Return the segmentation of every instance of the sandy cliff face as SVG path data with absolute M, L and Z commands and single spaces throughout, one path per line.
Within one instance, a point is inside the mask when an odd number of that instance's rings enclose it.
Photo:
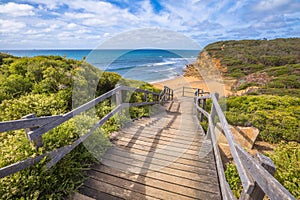
M 194 76 L 201 77 L 204 79 L 220 81 L 225 73 L 227 72 L 227 68 L 222 66 L 219 59 L 213 58 L 205 51 L 204 51 L 200 53 L 196 62 L 192 64 L 187 65 L 185 72 L 185 76 Z

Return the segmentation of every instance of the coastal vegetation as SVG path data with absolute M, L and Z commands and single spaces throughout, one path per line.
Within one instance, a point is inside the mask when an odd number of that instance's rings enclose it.
M 261 94 L 269 94 L 299 96 L 300 94 L 300 38 L 290 38 L 286 39 L 262 40 L 221 41 L 213 43 L 205 47 L 204 50 L 213 58 L 217 59 L 226 70 L 224 71 L 223 75 L 228 78 L 232 78 L 236 79 L 236 83 L 233 86 L 233 90 L 240 90 L 255 86 L 260 88 L 254 92 Z
M 19 119 L 27 114 L 34 113 L 38 116 L 45 116 L 63 114 L 69 111 L 73 108 L 114 88 L 116 84 L 120 83 L 131 86 L 133 85 L 145 89 L 158 92 L 159 91 L 147 83 L 123 79 L 120 75 L 112 72 L 104 72 L 97 69 L 84 61 L 78 61 L 57 56 L 39 56 L 31 58 L 22 58 L 0 53 L 0 121 L 14 120 Z M 86 148 L 82 143 L 59 162 L 47 171 L 45 164 L 50 160 L 44 159 L 36 165 L 4 178 L 0 179 L 0 195 L 2 199 L 62 199 L 69 195 L 78 188 L 83 181 L 85 176 L 85 172 L 96 160 Z M 36 150 L 33 144 L 28 141 L 24 130 L 10 131 L 1 133 L 0 140 L 0 168 L 25 159 L 29 157 L 33 157 L 41 154 L 72 143 L 88 130 L 92 122 L 102 117 L 111 111 L 113 107 L 112 100 L 109 99 L 96 106 L 96 117 L 87 112 L 77 118 L 69 120 L 58 127 L 43 135 L 44 146 Z M 120 120 L 116 117 L 113 117 L 100 128 L 96 130 L 89 139 L 91 145 L 97 145 L 102 146 L 100 154 L 104 152 L 106 148 L 110 146 L 108 136 L 110 132 L 118 129 Z M 145 107 L 133 108 L 130 111 L 131 117 L 135 118 L 149 114 L 149 110 L 146 105 Z M 137 93 L 133 93 L 128 97 L 128 101 L 141 101 L 143 96 Z M 85 90 L 93 87 L 95 88 L 94 95 L 90 95 L 90 91 Z M 73 94 L 75 90 L 77 94 Z M 129 119 L 121 119 L 125 121 Z
M 225 79 L 234 79 L 235 81 L 231 88 L 233 93 L 243 89 L 247 91 L 241 96 L 232 96 L 225 99 L 223 103 L 227 106 L 225 114 L 228 121 L 231 125 L 246 126 L 254 126 L 260 130 L 258 140 L 275 144 L 274 153 L 269 155 L 277 167 L 275 178 L 283 184 L 296 198 L 300 198 L 300 187 L 299 183 L 300 177 L 300 85 L 300 38 L 291 38 L 287 39 L 261 40 L 223 41 L 210 44 L 203 49 L 208 53 L 215 62 L 219 62 L 222 68 L 222 74 Z M 228 163 L 226 167 L 226 177 L 236 196 L 239 196 L 241 189 L 241 184 L 234 163 Z
M 203 51 L 208 53 L 213 61 L 221 65 L 223 78 L 235 81 L 231 88 L 233 94 L 241 90 L 247 91 L 242 95 L 234 95 L 220 101 L 226 108 L 225 114 L 229 124 L 237 126 L 252 126 L 259 129 L 258 140 L 275 146 L 274 153 L 267 153 L 277 167 L 274 177 L 297 198 L 300 199 L 300 128 L 300 39 L 296 38 L 289 39 L 226 41 L 216 42 L 205 47 Z M 38 116 L 47 116 L 65 113 L 82 104 L 114 88 L 117 83 L 157 92 L 159 91 L 147 83 L 124 79 L 117 73 L 100 71 L 84 61 L 77 61 L 57 56 L 39 56 L 31 58 L 22 58 L 0 53 L 0 121 L 14 120 L 33 112 Z M 83 144 L 79 146 L 53 167 L 47 171 L 45 165 L 49 159 L 42 160 L 39 164 L 0 180 L 0 196 L 4 199 L 63 199 L 78 188 L 84 179 L 86 171 L 96 160 Z M 108 99 L 95 107 L 96 119 L 92 112 L 71 120 L 54 129 L 43 136 L 44 146 L 37 150 L 27 139 L 23 130 L 11 131 L 0 134 L 0 168 L 16 162 L 70 144 L 89 129 L 91 123 L 109 113 L 114 106 L 113 99 Z M 98 144 L 102 146 L 100 154 L 111 145 L 108 138 L 110 132 L 117 130 L 121 124 L 128 120 L 125 115 L 112 118 L 100 128 L 91 136 L 91 145 Z M 226 177 L 237 198 L 242 190 L 240 180 L 234 163 L 229 161 L 226 165 Z M 130 108 L 130 118 L 135 118 L 149 115 L 149 106 Z M 143 96 L 137 93 L 133 93 L 126 98 L 128 102 L 142 101 Z M 207 101 L 207 108 L 210 109 L 211 101 Z M 201 122 L 205 129 L 207 121 Z M 81 126 L 79 134 L 77 126 Z

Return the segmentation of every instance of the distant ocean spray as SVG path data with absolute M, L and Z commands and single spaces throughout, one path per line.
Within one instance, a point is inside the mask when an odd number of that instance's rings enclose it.
M 0 50 L 2 52 L 8 53 L 17 56 L 24 56 L 31 57 L 39 55 L 57 55 L 78 60 L 86 59 L 86 61 L 102 70 L 116 72 L 126 78 L 145 81 L 148 82 L 155 82 L 163 80 L 170 79 L 183 74 L 183 70 L 187 64 L 195 61 L 199 52 L 198 50 L 168 50 L 146 49 L 141 49 L 137 50 Z

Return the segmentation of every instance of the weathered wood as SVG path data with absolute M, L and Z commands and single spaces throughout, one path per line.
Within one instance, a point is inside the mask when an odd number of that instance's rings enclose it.
M 56 127 L 75 116 L 91 108 L 105 99 L 110 97 L 115 94 L 117 95 L 116 101 L 117 105 L 114 109 L 91 128 L 90 132 L 76 140 L 73 144 L 65 146 L 37 157 L 18 162 L 0 169 L 0 173 L 3 178 L 8 175 L 29 167 L 34 164 L 40 161 L 44 157 L 49 155 L 52 159 L 47 164 L 48 169 L 55 164 L 93 133 L 95 129 L 99 127 L 115 114 L 121 110 L 123 106 L 122 101 L 122 90 L 133 91 L 138 92 L 142 92 L 146 95 L 145 100 L 146 102 L 128 104 L 128 106 L 135 106 L 150 105 L 159 103 L 159 101 L 154 102 L 147 102 L 147 94 L 153 95 L 153 98 L 157 97 L 159 100 L 160 94 L 157 93 L 125 86 L 117 86 L 116 88 L 98 97 L 75 109 L 63 115 L 36 118 L 35 114 L 24 116 L 25 119 L 18 120 L 5 122 L 0 122 L 0 130 L 4 132 L 4 131 L 15 130 L 22 128 L 26 128 L 27 135 L 30 140 L 34 141 L 35 145 L 38 147 L 42 146 L 41 136 L 48 131 Z M 170 92 L 173 90 L 168 88 Z
M 43 145 L 43 140 L 41 136 L 37 137 L 33 140 L 33 142 L 36 148 L 42 147 Z M 28 133 L 37 129 L 39 128 L 37 127 L 32 127 L 28 128 L 25 128 L 25 132 L 26 132 L 27 139 L 29 139 Z M 24 115 L 23 119 L 35 119 L 36 117 L 36 115 L 34 114 L 30 114 L 25 116 Z
M 119 105 L 110 112 L 110 113 L 105 116 L 91 128 L 89 132 L 75 141 L 73 144 L 62 147 L 57 150 L 53 151 L 50 155 L 52 159 L 46 164 L 46 165 L 48 169 L 50 168 L 63 158 L 64 156 L 70 152 L 81 143 L 87 139 L 96 129 L 102 125 L 110 118 L 121 110 L 122 106 L 123 105 Z
M 205 110 L 206 106 L 206 99 L 203 99 L 202 105 L 202 109 Z M 203 114 L 201 114 L 201 120 L 199 121 L 203 121 Z
M 217 114 L 221 122 L 224 132 L 229 144 L 230 149 L 236 163 L 238 162 L 237 166 L 239 174 L 243 184 L 244 190 L 242 194 L 241 199 L 247 199 L 256 200 L 263 199 L 265 193 L 272 199 L 295 199 L 273 176 L 275 172 L 275 168 L 274 164 L 271 159 L 261 154 L 257 154 L 258 162 L 253 158 L 242 148 L 236 143 L 230 130 L 226 119 L 218 103 L 217 98 L 214 94 L 211 97 L 213 101 L 212 109 L 210 115 L 206 112 L 195 103 L 197 110 L 202 113 L 207 117 L 209 115 L 209 129 L 208 134 L 211 136 L 213 143 L 219 180 L 223 197 L 225 199 L 233 199 L 234 197 L 230 188 L 226 180 L 223 168 L 215 134 L 214 131 L 214 121 L 213 119 L 216 113 Z M 197 102 L 199 98 L 195 97 L 195 102 Z M 197 90 L 195 95 L 199 94 Z
M 115 97 L 116 99 L 116 106 L 117 106 L 121 105 L 123 101 L 122 100 L 122 90 L 118 90 L 120 91 L 116 91 Z
M 209 123 L 209 131 L 210 137 L 212 140 L 213 148 L 216 164 L 216 165 L 218 176 L 220 187 L 223 199 L 228 200 L 236 199 L 233 194 L 228 183 L 226 179 L 223 165 L 220 152 L 219 149 L 216 136 L 214 130 L 213 120 L 211 116 L 210 115 L 208 119 Z
M 270 175 L 274 176 L 276 169 L 275 165 L 269 157 L 262 155 L 264 154 L 257 153 L 255 157 L 261 166 L 265 168 L 270 174 Z M 244 194 L 242 194 L 240 199 L 247 200 L 261 200 L 264 198 L 265 194 L 265 193 L 259 186 L 255 180 L 255 185 L 253 191 L 249 194 L 242 193 Z
M 162 91 L 159 95 L 159 102 L 163 102 L 170 101 L 171 99 L 171 91 L 174 91 L 166 86 L 164 86 L 164 89 Z
M 159 95 L 159 93 L 153 92 L 150 91 L 137 88 L 133 88 L 126 86 L 120 86 L 121 88 L 121 90 L 131 91 L 144 93 L 149 94 L 155 95 Z
M 195 98 L 199 100 L 200 99 L 206 99 L 211 98 L 211 94 L 206 94 L 208 95 L 205 95 L 197 97 Z
M 140 174 L 138 179 L 134 176 L 129 176 L 126 174 L 117 170 L 108 170 L 103 173 L 100 171 L 90 171 L 89 176 L 101 182 L 108 182 L 112 184 L 118 183 L 123 187 L 133 190 L 131 191 L 139 192 L 143 194 L 148 194 L 144 191 L 146 186 L 148 191 L 151 191 L 150 195 L 157 198 L 170 199 L 173 197 L 175 199 L 185 199 L 186 197 L 189 199 L 206 199 L 204 198 L 211 199 L 218 198 L 220 194 L 209 191 L 214 188 L 210 188 L 198 182 L 193 183 L 192 188 L 188 186 L 191 185 L 191 181 L 182 179 L 174 179 L 175 183 L 169 181 L 165 179 L 163 180 L 158 177 L 159 174 L 156 172 L 152 172 L 148 175 Z M 201 185 L 204 188 L 197 188 Z M 131 187 L 134 183 L 135 187 Z
M 48 131 L 58 126 L 66 121 L 67 121 L 77 115 L 93 107 L 104 100 L 105 99 L 110 97 L 116 93 L 116 92 L 121 90 L 123 86 L 120 86 L 100 96 L 73 110 L 65 114 L 60 118 L 57 120 L 47 124 L 33 131 L 31 131 L 28 133 L 30 140 L 36 140 L 34 139 L 42 135 Z
M 106 153 L 102 159 L 102 163 L 92 167 L 92 171 L 87 174 L 91 177 L 85 183 L 83 188 L 93 188 L 94 193 L 91 191 L 83 194 L 94 196 L 98 191 L 100 195 L 104 192 L 117 198 L 134 199 L 147 199 L 151 197 L 161 199 L 221 199 L 220 191 L 216 168 L 212 151 L 206 157 L 199 157 L 199 153 L 203 139 L 203 135 L 197 132 L 197 137 L 194 136 L 199 129 L 193 116 L 193 98 L 184 98 L 184 105 L 181 106 L 180 115 L 169 112 L 160 120 L 159 116 L 152 118 L 146 118 L 142 120 L 133 121 L 130 127 L 118 132 L 117 136 L 113 141 L 114 145 Z M 166 89 L 164 93 L 166 101 L 172 99 L 172 90 Z M 163 124 L 163 120 L 166 120 L 166 124 Z M 133 124 L 138 123 L 138 125 Z
M 42 159 L 47 156 L 50 156 L 52 159 L 46 165 L 48 169 L 50 168 L 60 160 L 77 146 L 91 135 L 94 131 L 97 128 L 107 121 L 107 120 L 121 109 L 121 105 L 117 107 L 107 115 L 101 119 L 98 123 L 96 123 L 90 131 L 90 132 L 76 140 L 73 144 L 65 146 L 60 148 L 36 157 L 27 159 L 10 165 L 2 168 L 0 170 L 0 178 L 2 178 L 27 168 L 37 163 Z
M 25 160 L 14 163 L 10 165 L 4 167 L 0 169 L 0 178 L 2 178 L 10 175 L 27 168 L 41 161 L 46 155 L 41 155 L 33 158 L 29 158 Z
M 197 104 L 198 100 L 201 99 L 206 100 L 206 98 L 210 98 L 211 96 L 209 95 L 198 97 L 199 93 L 199 88 L 196 93 L 195 99 L 195 103 L 197 111 L 201 112 L 208 120 L 209 125 L 208 126 L 207 138 L 210 138 L 212 141 L 213 150 L 215 158 L 217 172 L 221 191 L 223 200 L 224 199 L 226 199 L 230 200 L 235 199 L 235 198 L 226 179 L 222 161 L 221 158 L 220 152 L 218 146 L 217 139 L 214 130 L 214 118 L 216 114 L 216 112 L 213 104 L 211 110 L 211 115 L 207 112 Z M 218 100 L 218 94 L 217 96 L 216 94 L 217 98 Z
M 47 116 L 35 118 L 24 118 L 17 120 L 8 121 L 0 122 L 0 132 L 3 132 L 16 130 L 28 128 L 37 127 L 42 126 L 46 124 L 56 120 L 62 117 L 61 115 L 57 115 L 55 116 Z
M 215 95 L 214 94 L 210 97 L 212 97 L 213 104 L 220 121 L 222 125 L 223 130 L 228 142 L 232 156 L 236 164 L 237 169 L 239 173 L 240 177 L 243 187 L 245 193 L 251 193 L 254 187 L 254 182 L 252 178 L 248 173 L 248 172 L 245 168 L 239 155 L 235 147 L 236 142 L 232 134 L 225 116 L 224 115 L 221 108 Z
M 159 168 L 163 167 L 167 167 L 172 169 L 195 174 L 191 176 L 199 175 L 199 181 L 208 183 L 212 184 L 216 186 L 219 182 L 215 179 L 211 179 L 217 177 L 217 174 L 214 168 L 209 165 L 214 162 L 213 158 L 210 162 L 200 162 L 196 163 L 192 161 L 187 162 L 184 164 L 175 159 L 175 163 L 173 159 L 166 155 L 160 154 L 146 155 L 142 153 L 135 152 L 134 154 L 128 154 L 124 149 L 114 148 L 110 148 L 106 153 L 103 159 L 108 159 L 118 161 L 123 163 L 127 162 L 131 163 L 139 161 L 151 164 L 151 166 L 157 165 L 154 167 L 159 170 L 156 171 L 160 173 Z M 173 174 L 168 174 L 170 180 Z M 189 165 L 188 163 L 191 163 L 195 165 Z M 193 177 L 192 180 L 197 181 Z M 171 165 L 170 161 L 173 161 Z M 188 178 L 184 176 L 183 178 Z
M 250 173 L 253 178 L 259 186 L 270 199 L 279 199 L 292 200 L 296 200 L 296 198 L 292 196 L 292 194 L 279 183 L 263 166 L 249 154 L 239 145 L 235 144 L 236 149 L 239 156 L 243 164 L 247 169 Z M 260 155 L 261 158 L 269 164 L 266 164 L 272 166 L 273 164 L 268 160 Z
M 196 109 L 203 114 L 205 115 L 203 116 L 206 116 L 208 118 L 211 116 L 208 112 L 203 109 L 204 108 L 199 107 L 199 105 L 196 105 Z

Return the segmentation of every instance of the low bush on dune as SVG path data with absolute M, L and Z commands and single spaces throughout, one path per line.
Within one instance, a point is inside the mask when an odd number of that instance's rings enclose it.
M 114 88 L 117 83 L 140 86 L 140 88 L 158 92 L 153 87 L 146 83 L 127 80 L 122 79 L 120 75 L 112 72 L 103 72 L 82 61 L 77 61 L 56 56 L 39 56 L 31 58 L 19 58 L 4 54 L 0 54 L 0 121 L 15 120 L 33 112 L 38 116 L 45 116 L 63 114 L 84 103 Z M 106 148 L 110 146 L 108 136 L 109 132 L 117 130 L 119 121 L 116 117 L 112 118 L 90 136 L 85 143 L 78 146 L 50 169 L 46 170 L 46 163 L 51 159 L 45 158 L 34 166 L 4 178 L 0 179 L 0 199 L 62 199 L 68 196 L 80 186 L 84 179 L 85 173 L 93 163 L 97 161 L 92 154 L 97 153 L 97 157 L 105 152 Z M 114 106 L 109 98 L 95 107 L 95 112 L 88 111 L 64 123 L 43 135 L 44 145 L 37 150 L 27 139 L 24 130 L 19 130 L 0 133 L 0 168 L 30 157 L 34 157 L 72 143 L 82 135 L 88 132 L 93 123 L 110 112 Z M 134 108 L 131 116 L 136 117 L 147 115 L 148 107 Z M 133 101 L 142 101 L 143 94 L 133 93 L 128 100 Z M 89 96 L 93 92 L 97 94 Z

